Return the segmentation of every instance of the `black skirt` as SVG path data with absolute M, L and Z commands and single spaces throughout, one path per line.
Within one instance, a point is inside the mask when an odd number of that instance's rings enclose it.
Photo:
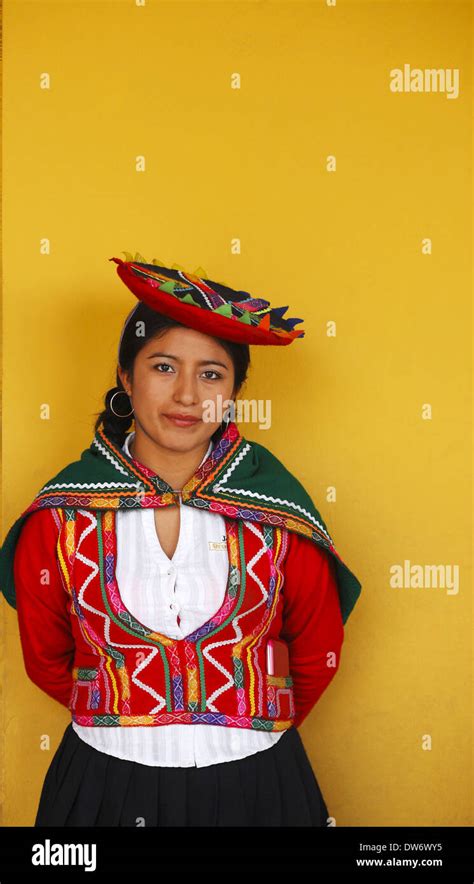
M 210 826 L 327 826 L 329 814 L 297 728 L 293 727 L 285 731 L 275 745 L 243 758 L 202 767 L 155 767 L 121 759 L 97 750 L 86 743 L 75 733 L 71 722 L 67 727 L 46 774 L 35 822 L 35 826 Z

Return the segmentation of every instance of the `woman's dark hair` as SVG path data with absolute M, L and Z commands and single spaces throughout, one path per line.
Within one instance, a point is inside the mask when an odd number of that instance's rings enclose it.
M 176 327 L 187 327 L 173 319 L 150 308 L 144 302 L 139 302 L 126 324 L 122 336 L 119 349 L 118 362 L 124 371 L 128 371 L 133 378 L 133 369 L 136 356 L 147 343 L 160 332 Z M 97 416 L 94 427 L 95 432 L 102 427 L 106 435 L 119 447 L 123 446 L 126 436 L 134 419 L 133 414 L 129 415 L 131 404 L 116 370 L 116 385 L 107 391 L 104 397 L 104 408 Z M 234 366 L 234 397 L 245 382 L 250 362 L 249 345 L 234 342 L 216 337 L 219 342 L 231 358 Z M 114 399 L 113 406 L 116 412 L 122 412 L 127 416 L 119 417 L 110 408 L 111 397 L 118 392 L 125 394 Z M 140 323 L 140 328 L 145 330 L 143 334 L 137 334 L 136 323 Z M 214 437 L 219 431 L 219 427 L 213 435 Z

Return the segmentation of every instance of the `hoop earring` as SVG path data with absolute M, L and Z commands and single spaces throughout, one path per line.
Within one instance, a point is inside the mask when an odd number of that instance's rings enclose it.
M 117 413 L 114 409 L 112 404 L 115 397 L 120 394 L 125 394 L 129 398 L 130 398 L 125 390 L 117 390 L 113 395 L 110 400 L 109 405 L 110 409 L 114 415 L 120 418 L 130 417 L 134 411 L 133 406 L 129 413 L 125 414 Z

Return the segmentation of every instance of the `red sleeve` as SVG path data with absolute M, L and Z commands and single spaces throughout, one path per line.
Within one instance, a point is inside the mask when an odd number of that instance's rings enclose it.
M 25 667 L 28 676 L 39 688 L 68 708 L 73 686 L 74 641 L 68 608 L 69 596 L 63 584 L 56 552 L 56 547 L 59 530 L 50 508 L 43 508 L 28 516 L 23 526 L 16 546 L 14 558 L 14 576 L 20 637 Z
M 335 562 L 331 553 L 327 552 L 312 541 L 294 532 L 288 532 L 289 546 L 284 564 L 283 605 L 283 624 L 280 636 L 289 645 L 290 673 L 292 677 L 296 711 L 295 726 L 299 727 L 318 700 L 336 673 L 339 666 L 341 648 L 344 638 L 344 629 L 338 594 Z

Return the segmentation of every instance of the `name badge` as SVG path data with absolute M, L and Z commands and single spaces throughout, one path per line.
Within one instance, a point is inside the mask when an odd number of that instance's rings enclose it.
M 218 550 L 225 551 L 227 548 L 227 543 L 224 539 L 224 541 L 208 541 L 209 546 L 209 550 L 214 551 L 220 551 Z

